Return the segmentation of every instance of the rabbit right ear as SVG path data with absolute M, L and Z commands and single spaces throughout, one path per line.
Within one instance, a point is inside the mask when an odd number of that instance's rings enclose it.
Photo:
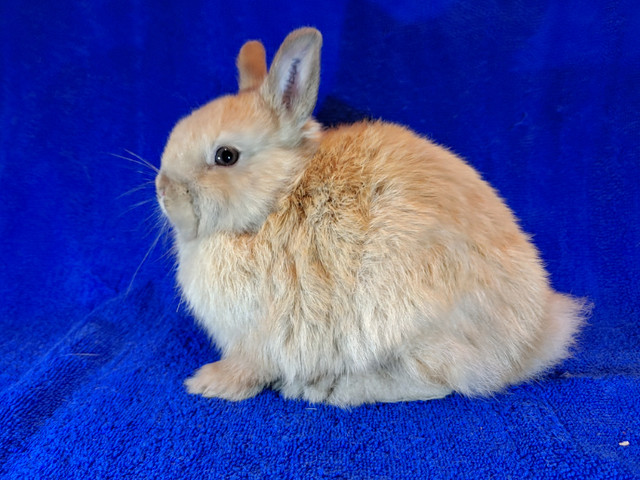
M 277 114 L 287 120 L 299 125 L 304 124 L 313 111 L 317 99 L 320 69 L 320 51 L 322 43 L 322 37 L 319 31 L 313 28 L 301 28 L 290 33 L 283 42 L 272 63 L 266 80 L 262 86 L 261 93 Z
M 244 44 L 239 53 L 236 61 L 239 77 L 238 76 L 239 91 L 252 89 L 260 86 L 267 74 L 266 57 L 264 46 L 258 41 L 249 41 Z

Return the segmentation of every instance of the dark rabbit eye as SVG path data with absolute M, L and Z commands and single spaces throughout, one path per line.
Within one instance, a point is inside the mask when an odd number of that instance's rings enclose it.
M 222 166 L 230 166 L 235 164 L 238 160 L 240 154 L 238 150 L 232 147 L 222 146 L 217 149 L 215 156 L 215 164 Z

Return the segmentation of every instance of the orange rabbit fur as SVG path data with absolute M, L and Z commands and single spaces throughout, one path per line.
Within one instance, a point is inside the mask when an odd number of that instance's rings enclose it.
M 237 59 L 240 93 L 216 99 L 180 121 L 171 133 L 156 182 L 159 203 L 174 228 L 180 289 L 196 318 L 222 350 L 222 360 L 202 367 L 186 383 L 188 392 L 234 400 L 251 397 L 269 385 L 288 397 L 343 406 L 371 403 L 440 398 L 454 391 L 470 395 L 483 395 L 540 375 L 566 357 L 585 314 L 584 302 L 553 292 L 537 252 L 507 206 L 473 168 L 452 153 L 401 126 L 382 122 L 363 122 L 324 131 L 311 117 L 317 98 L 322 37 L 317 30 L 306 28 L 294 31 L 286 38 L 267 72 L 263 45 L 255 41 L 245 44 Z

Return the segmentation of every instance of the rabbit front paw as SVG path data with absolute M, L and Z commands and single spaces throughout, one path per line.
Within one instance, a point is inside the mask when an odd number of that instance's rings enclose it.
M 242 400 L 253 397 L 263 389 L 264 385 L 260 380 L 258 375 L 244 364 L 228 359 L 224 359 L 203 366 L 184 382 L 189 394 L 199 394 L 205 397 L 214 397 L 234 401 Z

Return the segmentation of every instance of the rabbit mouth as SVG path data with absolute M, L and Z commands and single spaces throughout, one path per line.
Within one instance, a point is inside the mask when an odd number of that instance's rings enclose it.
M 161 206 L 167 212 L 166 215 L 173 227 L 179 239 L 183 241 L 190 241 L 198 238 L 200 229 L 200 217 L 193 201 L 185 201 L 167 204 L 163 199 Z
M 163 215 L 167 218 L 169 218 L 169 214 L 165 205 L 164 197 L 165 196 L 158 193 L 156 195 L 156 199 L 159 206 Z
M 173 181 L 163 173 L 158 176 L 157 184 L 156 195 L 159 206 L 164 215 L 169 221 L 180 239 L 186 241 L 192 240 L 198 237 L 199 226 L 200 222 L 199 208 L 194 200 L 192 191 L 188 185 Z

